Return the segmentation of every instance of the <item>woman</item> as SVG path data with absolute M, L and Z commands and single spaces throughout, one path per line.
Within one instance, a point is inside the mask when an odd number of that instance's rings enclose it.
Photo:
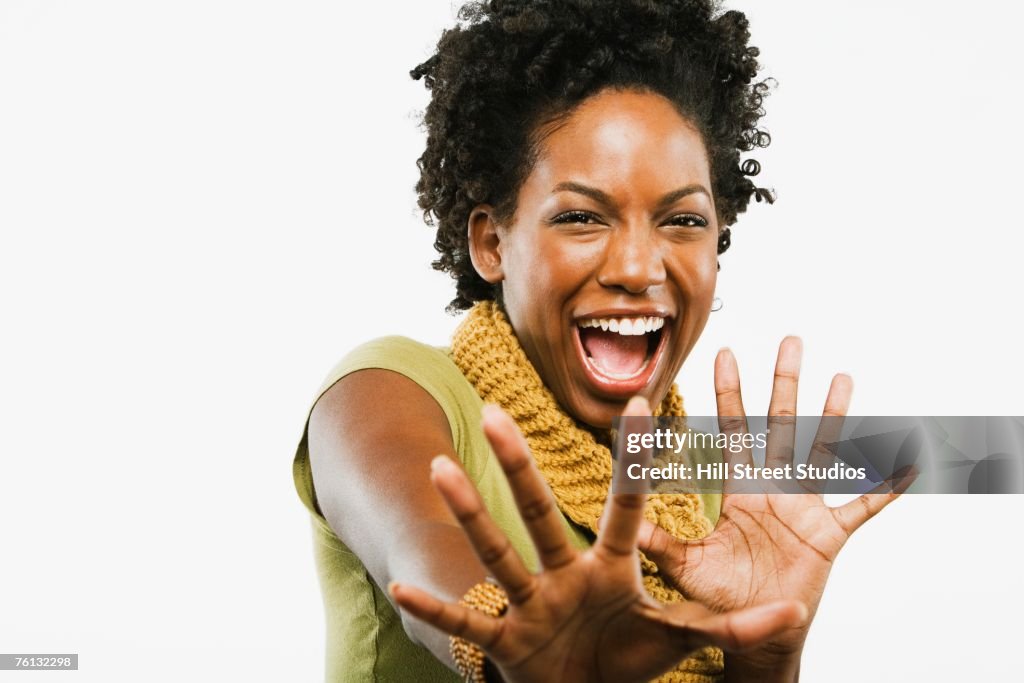
M 752 198 L 771 199 L 750 180 L 760 167 L 739 155 L 769 141 L 757 127 L 766 86 L 753 80 L 759 68 L 742 13 L 717 14 L 710 1 L 592 3 L 538 1 L 473 3 L 462 9 L 463 24 L 443 34 L 436 54 L 412 72 L 433 92 L 426 114 L 427 148 L 420 160 L 419 203 L 437 227 L 438 267 L 457 281 L 452 310 L 470 309 L 447 349 L 435 349 L 404 338 L 379 339 L 355 350 L 327 377 L 295 459 L 296 485 L 314 517 L 317 559 L 328 616 L 328 680 L 454 680 L 454 670 L 477 680 L 718 680 L 795 681 L 800 654 L 832 562 L 848 536 L 894 497 L 871 494 L 837 510 L 824 506 L 820 496 L 609 496 L 611 469 L 608 430 L 617 415 L 683 414 L 673 380 L 706 324 L 714 297 L 719 255 L 730 246 L 730 227 Z M 801 348 L 791 337 L 780 345 L 770 415 L 794 415 Z M 743 416 L 736 360 L 725 349 L 716 360 L 716 392 L 721 416 Z M 852 388 L 849 377 L 837 375 L 828 394 L 825 414 L 844 415 Z M 785 458 L 786 443 L 771 442 L 768 457 Z

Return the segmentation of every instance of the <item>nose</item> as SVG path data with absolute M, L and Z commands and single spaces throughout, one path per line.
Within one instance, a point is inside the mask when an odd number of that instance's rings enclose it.
M 622 226 L 613 232 L 608 241 L 603 263 L 598 275 L 598 282 L 605 287 L 620 289 L 633 294 L 642 294 L 650 288 L 665 283 L 666 273 L 661 246 L 649 226 Z

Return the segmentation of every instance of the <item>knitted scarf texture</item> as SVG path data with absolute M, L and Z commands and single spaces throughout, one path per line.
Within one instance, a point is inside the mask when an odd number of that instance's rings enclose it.
M 538 468 L 551 488 L 561 512 L 574 523 L 596 533 L 613 474 L 610 449 L 598 441 L 594 434 L 581 426 L 561 408 L 528 359 L 506 317 L 494 301 L 478 302 L 469 312 L 454 334 L 450 351 L 452 359 L 485 402 L 497 404 L 514 419 L 527 440 Z M 712 531 L 711 522 L 704 516 L 702 498 L 693 494 L 650 494 L 645 510 L 646 518 L 680 539 L 699 539 Z M 721 680 L 723 669 L 723 654 L 718 648 L 707 647 L 657 679 L 659 683 L 708 683 Z M 651 596 L 665 604 L 683 601 L 683 596 L 663 580 L 655 564 L 640 554 L 644 586 Z M 682 400 L 674 384 L 656 411 L 656 415 L 685 416 Z

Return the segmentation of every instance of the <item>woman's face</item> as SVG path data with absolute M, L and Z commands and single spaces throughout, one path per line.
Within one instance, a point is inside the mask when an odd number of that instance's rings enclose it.
M 605 90 L 585 101 L 543 140 L 538 159 L 519 192 L 512 225 L 496 226 L 493 241 L 506 310 L 525 352 L 561 405 L 576 418 L 595 427 L 608 428 L 632 395 L 641 394 L 655 404 L 663 398 L 708 319 L 716 285 L 718 228 L 707 155 L 700 134 L 665 98 L 655 94 L 626 90 Z

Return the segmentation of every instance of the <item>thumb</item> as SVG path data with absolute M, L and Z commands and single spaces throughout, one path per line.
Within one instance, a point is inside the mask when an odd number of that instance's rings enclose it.
M 684 554 L 680 548 L 683 544 L 666 531 L 658 526 L 645 519 L 641 523 L 638 533 L 637 543 L 640 550 L 664 570 L 669 570 L 668 574 L 675 574 L 674 569 L 678 569 L 682 564 Z
M 683 616 L 682 623 L 674 626 L 682 638 L 691 638 L 696 641 L 712 644 L 731 652 L 743 651 L 762 644 L 788 630 L 805 627 L 808 619 L 808 609 L 804 603 L 793 600 L 781 600 L 770 603 L 720 614 L 710 613 L 702 618 L 687 620 L 685 608 L 674 605 L 666 610 L 673 617 Z

